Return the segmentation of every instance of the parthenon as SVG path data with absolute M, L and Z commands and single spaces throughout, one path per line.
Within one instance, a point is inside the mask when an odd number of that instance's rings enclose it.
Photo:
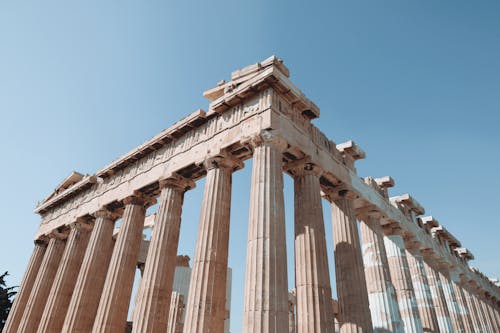
M 475 256 L 435 218 L 425 215 L 425 209 L 410 195 L 388 196 L 394 181 L 390 176 L 361 178 L 356 171 L 356 161 L 365 157 L 364 151 L 352 141 L 336 144 L 310 122 L 321 114 L 319 108 L 290 81 L 288 69 L 280 58 L 273 57 L 233 72 L 229 81 L 222 81 L 203 94 L 210 102 L 207 112 L 199 109 L 91 176 L 73 172 L 35 210 L 41 217 L 31 257 L 3 333 L 97 332 L 126 332 L 136 267 L 141 264 L 141 282 L 133 306 L 132 332 L 176 332 L 169 320 L 176 303 L 172 289 L 177 257 L 184 193 L 194 188 L 197 180 L 206 177 L 187 300 L 183 300 L 185 308 L 183 333 L 224 332 L 228 262 L 232 172 L 243 168 L 245 160 L 253 158 L 250 193 L 242 333 L 335 332 L 335 320 L 341 333 L 362 332 L 500 332 L 500 284 L 467 263 Z M 292 177 L 294 184 L 294 291 L 290 295 L 287 272 L 283 179 L 284 172 Z M 328 254 L 322 205 L 324 199 L 331 205 L 334 253 Z M 337 300 L 333 302 L 328 256 L 334 256 Z M 151 238 L 145 249 L 144 228 L 152 228 Z M 156 214 L 147 216 L 146 208 L 158 203 Z

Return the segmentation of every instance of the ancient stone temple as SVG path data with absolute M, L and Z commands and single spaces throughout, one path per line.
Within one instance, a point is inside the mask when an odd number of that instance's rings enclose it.
M 242 167 L 245 160 L 253 158 L 252 168 L 242 333 L 334 332 L 336 324 L 340 332 L 500 332 L 500 290 L 497 281 L 490 280 L 467 263 L 474 257 L 436 218 L 424 215 L 425 209 L 408 194 L 390 197 L 387 189 L 395 185 L 391 177 L 359 178 L 354 163 L 366 155 L 353 141 L 336 144 L 311 123 L 321 112 L 290 80 L 289 71 L 280 59 L 274 57 L 233 72 L 229 81 L 222 81 L 203 95 L 210 100 L 208 111 L 198 110 L 92 175 L 72 174 L 48 197 L 35 208 L 42 220 L 35 237 L 34 250 L 3 333 L 64 332 L 122 333 L 126 331 L 129 303 L 134 303 L 131 332 L 223 332 L 226 315 L 226 300 L 232 173 Z M 184 300 L 173 288 L 184 194 L 202 177 L 206 177 L 195 251 L 192 259 L 188 296 Z M 295 291 L 289 295 L 286 256 L 283 173 L 293 177 L 295 198 L 294 235 Z M 330 202 L 334 253 L 327 253 L 322 200 Z M 133 302 L 131 298 L 135 272 L 138 264 L 142 273 L 139 290 Z M 169 326 L 169 318 L 178 318 L 181 305 L 184 311 L 182 328 Z M 327 255 L 334 257 L 336 276 L 330 277 Z M 143 228 L 152 228 L 151 238 L 145 247 Z M 155 203 L 159 205 L 154 216 L 146 216 L 146 209 Z M 335 278 L 338 300 L 332 301 L 331 282 Z M 115 222 L 120 219 L 119 229 L 115 230 Z

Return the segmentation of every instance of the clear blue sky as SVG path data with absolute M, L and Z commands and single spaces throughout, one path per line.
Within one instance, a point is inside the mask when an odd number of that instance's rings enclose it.
M 291 78 L 321 109 L 321 117 L 314 123 L 336 142 L 354 139 L 367 153 L 367 159 L 358 163 L 360 176 L 393 176 L 397 184 L 391 195 L 410 193 L 477 256 L 472 263 L 491 276 L 500 276 L 499 238 L 500 178 L 500 1 L 333 1 L 328 5 L 287 1 L 262 2 L 214 1 L 199 3 L 187 1 L 168 4 L 164 1 L 88 1 L 4 1 L 0 4 L 0 134 L 2 189 L 1 194 L 0 271 L 7 270 L 12 274 L 7 283 L 18 284 L 33 246 L 32 241 L 39 219 L 32 211 L 36 203 L 47 195 L 73 170 L 91 174 L 196 109 L 208 107 L 201 93 L 220 80 L 228 78 L 231 71 L 275 54 L 282 57 L 291 71 Z M 229 263 L 233 268 L 233 332 L 240 331 L 249 186 L 251 162 L 236 174 Z M 199 182 L 197 189 L 187 193 L 179 253 L 193 254 L 203 182 Z M 285 177 L 289 263 L 293 258 L 293 189 L 289 177 Z M 325 206 L 325 219 L 332 263 L 330 214 Z

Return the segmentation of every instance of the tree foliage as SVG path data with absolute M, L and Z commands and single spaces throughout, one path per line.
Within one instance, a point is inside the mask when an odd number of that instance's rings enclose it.
M 0 331 L 2 330 L 5 324 L 8 315 L 13 303 L 13 298 L 17 292 L 14 290 L 18 287 L 14 286 L 8 288 L 5 281 L 6 276 L 9 276 L 7 271 L 0 276 Z

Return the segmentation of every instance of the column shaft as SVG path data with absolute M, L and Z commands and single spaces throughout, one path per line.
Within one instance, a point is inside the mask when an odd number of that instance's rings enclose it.
M 35 241 L 35 246 L 29 261 L 20 286 L 13 304 L 11 308 L 3 330 L 4 333 L 16 333 L 18 328 L 31 292 L 41 265 L 47 246 L 47 242 Z
M 478 316 L 481 322 L 481 326 L 482 332 L 489 332 L 490 328 L 489 328 L 487 320 L 483 310 L 480 298 L 480 296 L 475 293 L 471 296 L 473 296 L 473 300 L 479 316 Z
M 442 284 L 447 306 L 449 310 L 450 316 L 454 329 L 456 333 L 461 333 L 465 332 L 464 325 L 460 313 L 455 293 L 452 287 L 451 280 L 448 273 L 446 269 L 443 271 L 439 271 L 440 279 Z
M 114 244 L 113 236 L 114 222 L 109 212 L 103 210 L 95 214 L 96 218 L 79 272 L 68 308 L 64 323 L 62 332 L 71 332 L 86 333 L 91 331 L 99 303 Z
M 430 266 L 424 260 L 424 268 L 426 272 L 428 279 L 430 289 L 433 300 L 433 304 L 436 312 L 437 322 L 438 320 L 439 331 L 443 333 L 454 333 L 454 331 L 449 312 L 446 302 L 446 300 L 439 275 L 435 269 Z
M 127 314 L 131 296 L 137 262 L 138 254 L 142 240 L 142 233 L 145 215 L 145 210 L 143 198 L 134 197 L 130 197 L 125 200 L 125 208 L 116 242 L 111 259 L 105 282 L 92 332 L 95 333 L 107 333 L 124 332 L 126 327 Z
M 418 249 L 411 250 L 411 252 L 407 250 L 407 257 L 409 265 L 412 282 L 414 289 L 419 313 L 424 333 L 425 332 L 439 332 L 439 328 L 428 280 L 423 264 L 423 258 Z
M 138 308 L 134 319 L 133 332 L 165 332 L 167 328 L 169 311 L 175 270 L 183 201 L 185 190 L 180 179 L 170 179 L 161 182 L 162 187 L 159 205 L 152 234 L 140 288 L 140 292 L 138 300 Z
M 484 332 L 483 326 L 481 320 L 479 316 L 478 310 L 474 301 L 470 289 L 466 288 L 465 286 L 464 291 L 465 299 L 467 303 L 467 305 L 470 311 L 470 314 L 473 326 L 471 327 L 475 328 L 471 331 L 475 332 L 482 333 Z
M 37 333 L 45 333 L 60 332 L 62 328 L 78 274 L 85 252 L 86 247 L 88 243 L 90 227 L 91 226 L 78 222 L 71 225 L 71 230 L 66 242 L 66 246 L 57 271 L 38 329 Z
M 33 287 L 27 304 L 17 332 L 22 333 L 29 333 L 36 332 L 38 326 L 52 285 L 65 247 L 65 241 L 54 237 L 49 240 L 48 245 L 35 282 Z
M 390 332 L 399 333 L 404 332 L 394 287 L 390 278 L 387 256 L 384 243 L 382 230 L 380 222 L 377 218 L 368 216 L 360 222 L 360 227 L 362 238 L 363 258 L 370 309 L 374 333 Z
M 488 332 L 495 332 L 495 326 L 488 308 L 488 305 L 483 295 L 480 299 L 481 304 L 486 321 L 488 329 Z
M 287 264 L 282 165 L 282 150 L 272 142 L 266 140 L 254 149 L 250 199 L 248 236 L 243 323 L 243 333 L 288 333 L 288 297 Z
M 205 332 L 224 333 L 224 328 L 226 293 L 226 285 L 228 254 L 232 172 L 229 165 L 224 166 L 222 161 L 208 161 L 209 166 L 205 185 L 193 266 L 191 274 L 184 327 L 184 333 L 201 333 Z
M 170 309 L 168 317 L 168 324 L 167 328 L 166 333 L 181 333 L 183 330 L 183 324 L 181 321 L 184 310 L 184 300 L 183 295 L 176 292 L 172 292 L 171 300 L 169 309 Z
M 336 270 L 337 291 L 339 307 L 340 329 L 340 333 L 367 332 L 373 331 L 369 307 L 368 293 L 367 292 L 358 231 L 352 205 L 351 200 L 343 196 L 331 203 L 333 221 L 332 226 L 333 232 L 335 264 Z
M 333 313 L 330 281 L 324 224 L 320 191 L 319 175 L 304 171 L 300 171 L 294 178 L 295 196 L 295 276 L 297 307 L 297 313 L 296 324 L 298 333 L 329 332 L 334 332 L 334 317 Z
M 405 332 L 422 332 L 423 330 L 420 318 L 410 273 L 408 261 L 404 247 L 404 244 L 402 236 L 394 233 L 393 235 L 385 236 L 384 241 L 387 253 L 390 273 L 392 281 L 394 285 L 398 301 L 400 312 L 404 326 Z
M 456 296 L 458 306 L 460 315 L 464 326 L 464 331 L 467 332 L 472 332 L 475 330 L 474 329 L 471 317 L 470 310 L 467 305 L 463 291 L 462 287 L 460 286 L 456 283 L 452 281 L 452 285 L 454 292 Z

